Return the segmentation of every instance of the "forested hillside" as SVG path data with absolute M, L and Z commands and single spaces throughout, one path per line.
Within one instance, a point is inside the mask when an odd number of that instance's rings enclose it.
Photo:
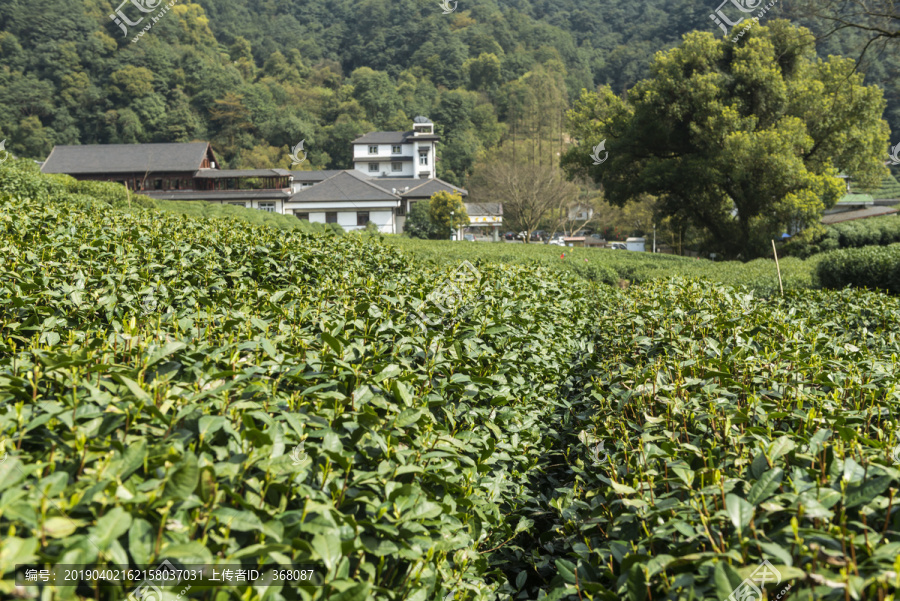
M 43 159 L 54 144 L 211 140 L 226 166 L 288 166 L 287 147 L 305 139 L 310 153 L 308 167 L 349 168 L 349 140 L 373 128 L 406 130 L 415 114 L 429 115 L 445 136 L 438 176 L 464 184 L 480 151 L 494 147 L 506 135 L 521 135 L 552 122 L 545 139 L 562 139 L 562 115 L 582 89 L 605 83 L 622 92 L 643 76 L 653 52 L 672 46 L 687 30 L 717 31 L 708 14 L 717 7 L 687 0 L 634 2 L 570 0 L 459 2 L 456 12 L 445 16 L 437 1 L 312 0 L 300 2 L 252 2 L 245 0 L 179 2 L 136 42 L 137 27 L 126 34 L 108 17 L 118 6 L 107 0 L 7 0 L 0 4 L 0 136 L 15 155 Z M 888 119 L 900 137 L 900 58 L 882 55 L 870 63 L 871 80 L 887 87 Z M 823 43 L 819 53 L 854 52 L 862 41 L 850 35 Z M 130 2 L 122 9 L 139 15 Z

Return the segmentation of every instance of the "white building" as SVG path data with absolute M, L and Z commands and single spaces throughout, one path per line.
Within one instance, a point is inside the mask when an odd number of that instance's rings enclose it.
M 468 192 L 436 178 L 424 180 L 420 179 L 368 178 L 357 170 L 337 171 L 311 186 L 306 186 L 284 203 L 284 214 L 292 214 L 298 218 L 320 223 L 335 223 L 350 231 L 366 228 L 370 222 L 374 223 L 382 233 L 402 233 L 408 211 L 415 202 L 427 199 L 437 192 L 444 191 L 466 197 Z M 324 172 L 307 172 L 313 174 L 307 178 L 318 179 Z
M 367 134 L 353 141 L 353 161 L 355 169 L 368 177 L 431 179 L 436 178 L 436 145 L 440 138 L 434 134 L 434 124 L 425 117 L 420 116 L 415 118 L 412 131 L 402 132 L 375 132 Z

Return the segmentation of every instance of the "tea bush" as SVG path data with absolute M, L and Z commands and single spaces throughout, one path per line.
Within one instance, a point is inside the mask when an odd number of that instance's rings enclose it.
M 615 292 L 594 296 L 549 269 L 482 265 L 480 281 L 466 287 L 466 304 L 445 315 L 425 297 L 441 287 L 448 270 L 422 266 L 376 237 L 311 235 L 219 219 L 197 219 L 138 208 L 115 210 L 89 197 L 21 202 L 10 196 L 0 203 L 0 454 L 9 454 L 0 468 L 0 597 L 11 595 L 14 564 L 154 565 L 164 558 L 185 563 L 316 564 L 326 573 L 325 587 L 222 590 L 214 599 L 329 599 L 492 599 L 507 579 L 488 562 L 491 552 L 533 528 L 531 518 L 514 514 L 556 435 L 551 418 L 576 342 L 588 334 L 597 306 Z M 123 599 L 128 589 L 56 589 L 56 599 L 88 598 Z M 419 312 L 436 325 L 423 329 L 409 318 Z
M 556 416 L 560 435 L 521 512 L 537 522 L 529 535 L 498 551 L 490 561 L 513 576 L 508 590 L 530 600 L 549 590 L 548 598 L 588 599 L 726 599 L 765 560 L 777 568 L 779 585 L 770 580 L 767 598 L 774 599 L 791 584 L 790 599 L 889 599 L 900 588 L 900 515 L 895 502 L 900 483 L 900 299 L 866 292 L 806 292 L 766 301 L 734 289 L 678 280 L 631 288 L 629 294 L 614 297 L 587 342 Z
M 14 587 L 15 564 L 127 567 L 172 562 L 316 566 L 325 577 L 323 587 L 196 587 L 181 599 L 384 601 L 555 599 L 726 599 L 765 560 L 776 568 L 780 582 L 767 585 L 770 599 L 790 585 L 791 599 L 890 599 L 900 586 L 900 518 L 895 497 L 900 486 L 900 298 L 867 291 L 807 291 L 812 262 L 784 261 L 788 293 L 775 295 L 774 266 L 764 261 L 740 265 L 612 251 L 450 243 L 401 249 L 389 236 L 335 236 L 132 206 L 122 209 L 25 172 L 0 180 L 0 286 L 0 598 L 126 599 L 129 587 Z M 675 273 L 746 281 L 761 293 L 695 279 L 661 277 Z M 467 283 L 453 276 L 464 257 L 475 263 Z M 606 285 L 624 274 L 639 283 L 624 292 Z M 159 601 L 180 599 L 169 588 Z
M 900 243 L 900 220 L 895 215 L 847 222 L 828 226 L 819 229 L 812 235 L 786 245 L 786 252 L 798 257 L 806 258 L 817 253 L 846 248 L 856 248 L 868 246 L 881 246 Z
M 620 280 L 639 283 L 676 276 L 705 278 L 712 281 L 738 286 L 742 285 L 766 296 L 781 293 L 774 260 L 760 259 L 747 263 L 735 262 L 718 262 L 670 255 L 587 248 L 566 248 L 550 245 L 536 244 L 476 243 L 420 240 L 391 237 L 392 243 L 436 264 L 452 263 L 467 259 L 474 262 L 483 261 L 530 265 L 537 264 L 577 275 L 590 281 L 614 285 Z M 780 261 L 785 290 L 799 290 L 818 286 L 813 277 L 818 258 L 807 261 L 787 256 Z
M 822 286 L 826 288 L 837 289 L 849 286 L 855 287 L 885 290 L 895 294 L 900 293 L 900 243 L 884 247 L 870 247 L 834 251 L 823 254 L 818 266 L 817 277 Z
M 11 160 L 0 165 L 0 194 L 7 194 L 24 202 L 36 199 L 60 199 L 78 197 L 89 197 L 107 204 L 115 208 L 147 208 L 191 217 L 210 218 L 229 218 L 256 225 L 272 226 L 284 230 L 296 230 L 311 233 L 332 233 L 340 235 L 345 231 L 337 224 L 321 224 L 297 219 L 292 216 L 270 213 L 236 206 L 198 201 L 168 201 L 156 200 L 137 194 L 129 194 L 123 185 L 111 182 L 81 181 L 66 175 L 44 175 L 33 161 L 21 160 Z

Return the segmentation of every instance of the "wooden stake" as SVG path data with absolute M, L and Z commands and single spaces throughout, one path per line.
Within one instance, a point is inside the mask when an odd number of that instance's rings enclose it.
M 783 285 L 777 253 L 774 238 L 772 241 L 773 251 L 775 259 L 781 293 L 782 297 L 784 296 Z

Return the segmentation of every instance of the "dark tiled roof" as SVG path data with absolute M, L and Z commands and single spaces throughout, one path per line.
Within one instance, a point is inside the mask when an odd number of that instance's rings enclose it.
M 404 196 L 403 190 L 407 188 L 411 189 L 421 184 L 423 180 L 410 177 L 369 177 L 368 181 L 384 189 L 389 190 L 397 189 L 397 195 Z
M 205 142 L 190 143 L 150 144 L 121 144 L 70 146 L 56 146 L 41 169 L 45 173 L 82 174 L 133 173 L 158 172 L 196 172 L 200 167 L 210 145 Z
M 190 192 L 168 191 L 144 191 L 139 194 L 158 200 L 173 200 L 192 201 L 196 200 L 221 201 L 264 200 L 286 200 L 290 198 L 290 193 L 277 190 L 236 190 L 232 191 L 194 191 Z
M 292 176 L 292 172 L 282 169 L 267 169 L 237 170 L 202 169 L 193 175 L 197 179 L 214 179 L 237 178 L 286 177 Z
M 353 170 L 343 171 L 309 188 L 299 191 L 291 197 L 291 202 L 355 201 L 400 200 L 397 196 L 380 186 L 375 184 L 363 175 Z
M 826 224 L 833 224 L 856 220 L 893 214 L 898 212 L 897 210 L 889 207 L 879 206 L 871 206 L 863 209 L 848 211 L 826 215 L 821 218 L 821 223 Z
M 502 203 L 465 203 L 467 213 L 470 217 L 475 216 L 494 216 L 503 215 Z
M 313 170 L 309 171 L 294 171 L 290 172 L 294 178 L 294 182 L 320 182 L 342 172 L 342 170 Z
M 411 187 L 410 191 L 401 195 L 405 198 L 409 198 L 413 199 L 422 198 L 429 198 L 439 191 L 446 191 L 452 193 L 458 193 L 465 197 L 469 193 L 464 189 L 456 187 L 442 180 L 435 178 L 436 179 L 418 180 L 413 181 L 424 182 L 416 186 Z
M 353 144 L 389 144 L 387 143 L 398 144 L 403 143 L 413 136 L 413 131 L 405 132 L 374 132 L 366 134 L 353 141 Z

